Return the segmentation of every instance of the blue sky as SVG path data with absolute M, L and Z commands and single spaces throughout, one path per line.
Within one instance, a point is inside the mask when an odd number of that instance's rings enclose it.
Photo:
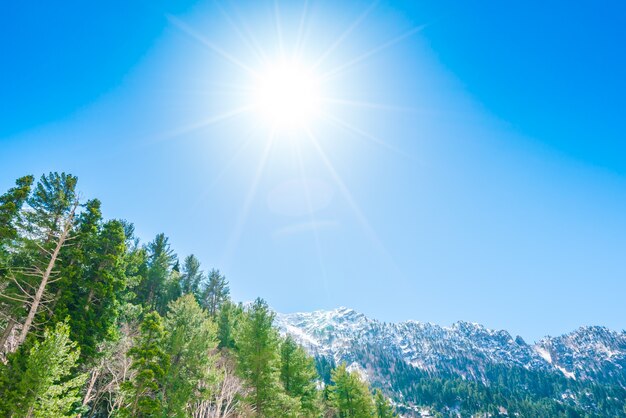
M 287 312 L 348 306 L 385 321 L 414 319 L 446 325 L 461 319 L 505 329 L 531 340 L 568 331 L 586 323 L 625 329 L 626 257 L 626 63 L 626 11 L 620 2 L 494 2 L 468 3 L 450 1 L 362 2 L 176 2 L 154 1 L 93 3 L 68 1 L 60 5 L 12 2 L 0 15 L 0 187 L 5 191 L 20 174 L 65 171 L 78 175 L 82 195 L 101 198 L 106 216 L 132 220 L 144 242 L 165 231 L 180 257 L 194 252 L 207 268 L 219 268 L 228 276 L 234 298 L 246 301 L 260 295 L 279 311 Z M 257 68 L 260 54 L 271 61 L 282 52 L 290 55 L 298 43 L 304 63 L 313 63 L 323 56 L 318 70 L 335 75 L 324 86 L 325 95 L 334 99 L 308 130 L 276 134 L 270 145 L 268 128 L 249 112 L 230 114 L 241 106 L 250 77 L 242 67 Z

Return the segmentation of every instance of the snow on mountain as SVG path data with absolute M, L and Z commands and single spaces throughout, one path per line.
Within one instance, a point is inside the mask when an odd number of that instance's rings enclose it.
M 329 311 L 318 311 L 306 313 L 276 314 L 276 324 L 282 333 L 289 334 L 312 354 L 331 357 L 337 362 L 345 362 L 352 367 L 360 367 L 362 373 L 366 373 L 367 366 L 358 352 L 375 350 L 403 360 L 414 367 L 430 372 L 446 372 L 469 378 L 484 379 L 482 372 L 486 364 L 497 364 L 523 367 L 529 370 L 558 372 L 569 378 L 588 380 L 606 380 L 626 386 L 626 332 L 619 333 L 603 327 L 582 327 L 572 333 L 557 337 L 547 337 L 535 344 L 529 345 L 520 337 L 513 338 L 506 330 L 490 330 L 479 324 L 460 321 L 448 327 L 414 321 L 408 321 L 395 324 L 380 322 L 348 308 L 343 307 Z

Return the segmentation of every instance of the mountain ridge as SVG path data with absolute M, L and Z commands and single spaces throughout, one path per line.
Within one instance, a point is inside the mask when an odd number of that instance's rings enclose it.
M 335 361 L 346 361 L 351 359 L 348 347 L 373 342 L 377 339 L 388 350 L 397 351 L 408 364 L 426 371 L 451 371 L 465 377 L 478 371 L 470 365 L 464 369 L 460 368 L 452 369 L 444 360 L 463 359 L 479 364 L 483 362 L 521 366 L 533 370 L 547 370 L 558 371 L 568 378 L 596 380 L 611 378 L 626 387 L 626 331 L 616 331 L 600 325 L 583 325 L 568 333 L 553 337 L 548 335 L 533 343 L 526 343 L 522 337 L 512 335 L 508 331 L 488 328 L 479 323 L 460 320 L 446 326 L 414 320 L 409 320 L 396 323 L 377 321 L 351 308 L 341 307 L 335 309 L 285 314 L 277 313 L 276 322 L 282 333 L 289 334 L 313 355 L 331 355 Z
M 380 388 L 394 401 L 402 415 L 408 417 L 451 416 L 581 416 L 589 417 L 626 416 L 626 331 L 618 332 L 603 326 L 582 326 L 568 333 L 554 337 L 547 336 L 531 344 L 505 330 L 490 329 L 476 322 L 458 321 L 446 327 L 431 323 L 411 320 L 396 323 L 380 322 L 350 308 L 341 307 L 333 310 L 276 314 L 275 324 L 283 335 L 289 335 L 318 360 L 319 370 L 329 370 L 333 364 L 346 363 L 348 370 L 357 372 L 374 387 Z

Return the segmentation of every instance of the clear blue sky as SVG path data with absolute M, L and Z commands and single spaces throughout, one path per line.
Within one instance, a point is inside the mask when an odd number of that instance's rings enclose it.
M 0 14 L 0 188 L 5 191 L 20 174 L 65 171 L 78 175 L 82 195 L 101 198 L 106 216 L 132 220 L 144 242 L 165 231 L 180 257 L 194 252 L 207 268 L 219 268 L 228 276 L 234 298 L 246 301 L 260 295 L 279 311 L 288 312 L 349 306 L 386 322 L 414 319 L 446 325 L 462 319 L 512 331 L 530 340 L 569 331 L 582 324 L 601 324 L 616 329 L 626 328 L 626 69 L 626 9 L 621 2 L 478 2 L 434 1 L 378 2 L 197 2 L 147 1 L 8 2 Z M 320 119 L 309 127 L 314 140 L 305 132 L 280 134 L 268 149 L 268 130 L 246 112 L 219 119 L 240 106 L 248 76 L 242 67 L 256 68 L 261 53 L 270 61 L 282 50 L 291 51 L 298 42 L 305 62 L 320 60 L 322 73 L 340 69 L 323 89 L 336 100 L 324 109 L 331 117 Z

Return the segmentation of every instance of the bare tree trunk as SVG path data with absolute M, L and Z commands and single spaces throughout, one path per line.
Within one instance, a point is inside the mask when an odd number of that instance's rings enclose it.
M 47 285 L 58 257 L 60 251 L 68 237 L 72 227 L 75 213 L 78 203 L 77 201 L 73 207 L 66 221 L 65 221 L 63 229 L 58 239 L 54 250 L 51 255 L 50 259 L 46 268 L 42 275 L 40 284 L 34 297 L 22 329 L 17 341 L 16 348 L 24 342 L 33 322 L 34 318 L 38 311 L 40 305 Z
M 91 394 L 94 388 L 96 382 L 99 376 L 101 371 L 100 367 L 97 367 L 97 368 L 93 370 L 89 383 L 87 390 L 82 403 L 83 407 L 84 407 L 92 400 L 91 398 Z M 77 415 L 80 418 L 81 414 Z M 90 415 L 91 417 L 91 412 Z

